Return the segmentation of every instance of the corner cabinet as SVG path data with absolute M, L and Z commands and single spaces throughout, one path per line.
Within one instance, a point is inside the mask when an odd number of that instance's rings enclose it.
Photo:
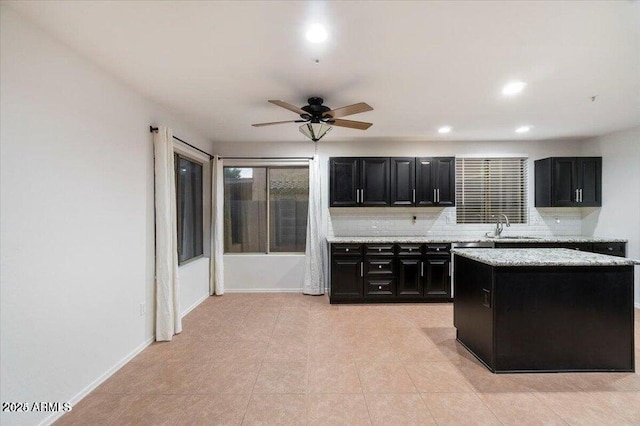
M 331 286 L 330 299 L 331 303 L 415 302 L 451 301 L 450 244 L 331 244 Z
M 535 207 L 600 207 L 602 203 L 601 185 L 602 173 L 602 157 L 551 157 L 535 161 Z
M 330 207 L 385 206 L 389 205 L 389 158 L 370 157 L 364 158 L 342 157 L 333 157 L 329 159 L 330 195 Z

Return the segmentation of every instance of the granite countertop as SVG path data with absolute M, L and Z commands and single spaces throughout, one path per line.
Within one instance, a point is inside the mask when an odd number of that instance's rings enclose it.
M 619 266 L 640 265 L 640 260 L 612 256 L 568 249 L 560 248 L 489 249 L 464 249 L 451 249 L 452 253 L 493 266 Z
M 580 236 L 537 237 L 527 238 L 511 238 L 507 235 L 499 238 L 458 236 L 452 235 L 447 237 L 441 236 L 437 237 L 421 236 L 374 236 L 338 237 L 332 236 L 327 238 L 327 243 L 432 243 L 455 242 L 479 242 L 544 243 L 578 243 L 582 242 L 586 243 L 593 242 L 627 242 L 627 239 L 607 238 Z

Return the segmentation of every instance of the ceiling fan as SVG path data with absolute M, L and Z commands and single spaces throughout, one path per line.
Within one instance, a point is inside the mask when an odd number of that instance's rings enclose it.
M 315 142 L 319 140 L 334 126 L 363 130 L 368 129 L 373 123 L 350 120 L 339 119 L 342 117 L 359 113 L 374 110 L 371 106 L 363 102 L 335 109 L 332 109 L 323 104 L 323 99 L 319 97 L 311 97 L 307 100 L 309 104 L 300 108 L 281 100 L 269 100 L 269 102 L 296 113 L 300 115 L 300 119 L 295 120 L 272 122 L 252 124 L 252 126 L 257 127 L 288 123 L 306 123 L 299 127 L 301 132 Z

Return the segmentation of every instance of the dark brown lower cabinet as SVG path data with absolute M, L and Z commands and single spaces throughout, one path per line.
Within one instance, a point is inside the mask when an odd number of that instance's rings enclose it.
M 363 263 L 360 256 L 339 256 L 333 255 L 331 262 L 331 297 L 340 300 L 357 300 L 362 299 L 364 295 L 363 282 Z
M 450 243 L 417 244 L 413 243 L 391 244 L 331 244 L 331 285 L 330 303 L 408 302 L 452 301 Z M 626 242 L 532 242 L 495 242 L 495 248 L 565 248 L 624 257 L 626 252 Z
M 425 284 L 424 295 L 425 297 L 434 298 L 451 299 L 451 293 L 450 260 L 450 256 L 427 256 L 425 259 L 426 270 L 424 280 Z
M 593 243 L 583 242 L 576 242 L 574 243 L 568 242 L 495 242 L 495 248 L 566 248 L 575 250 L 605 254 L 613 256 L 624 257 L 626 256 L 626 242 L 597 242 Z
M 332 245 L 331 274 L 331 303 L 403 302 L 451 301 L 451 297 L 449 244 L 445 244 L 437 247 L 430 253 L 431 246 L 416 244 L 396 244 L 389 246 L 366 244 L 358 246 L 348 246 L 344 245 Z M 347 247 L 353 255 L 345 256 Z
M 421 257 L 399 257 L 397 261 L 398 270 L 397 293 L 397 298 L 414 298 L 423 296 L 423 289 L 421 273 L 423 267 Z

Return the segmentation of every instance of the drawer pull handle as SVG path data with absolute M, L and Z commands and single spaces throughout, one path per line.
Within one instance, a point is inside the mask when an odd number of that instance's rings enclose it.
M 347 248 L 344 250 L 347 252 L 349 252 L 349 249 Z

